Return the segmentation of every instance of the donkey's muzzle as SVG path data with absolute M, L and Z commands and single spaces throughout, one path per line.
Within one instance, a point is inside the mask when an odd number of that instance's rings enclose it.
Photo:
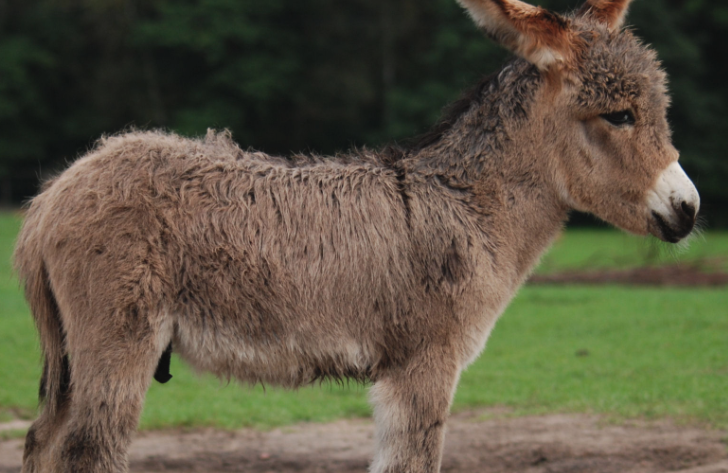
M 649 230 L 652 234 L 664 241 L 675 243 L 687 236 L 692 230 L 695 225 L 700 204 L 700 197 L 693 184 L 677 162 L 673 162 L 659 176 L 653 188 L 647 192 L 647 203 L 650 214 Z
M 684 206 L 688 208 L 685 209 L 682 204 L 680 210 L 676 212 L 676 216 L 677 224 L 669 224 L 662 216 L 653 210 L 652 215 L 657 231 L 652 232 L 655 236 L 666 242 L 676 243 L 688 236 L 694 227 L 696 220 L 695 208 L 688 204 Z

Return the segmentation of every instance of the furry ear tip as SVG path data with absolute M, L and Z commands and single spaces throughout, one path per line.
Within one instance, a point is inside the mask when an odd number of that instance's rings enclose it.
M 587 0 L 577 12 L 577 16 L 590 17 L 607 26 L 610 31 L 615 31 L 619 30 L 623 27 L 630 4 L 633 0 Z
M 457 0 L 458 4 L 464 7 L 477 25 L 491 38 L 538 67 L 539 71 L 549 69 L 553 64 L 562 62 L 570 53 L 569 19 L 538 6 L 534 6 L 519 0 Z

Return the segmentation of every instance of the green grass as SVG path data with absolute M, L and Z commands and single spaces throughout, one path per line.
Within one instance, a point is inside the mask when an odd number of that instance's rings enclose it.
M 556 241 L 552 248 L 542 260 L 537 272 L 544 273 L 573 269 L 591 269 L 624 268 L 648 265 L 667 265 L 679 263 L 693 264 L 708 270 L 717 270 L 728 271 L 728 231 L 716 231 L 690 237 L 688 242 L 672 245 L 658 241 L 654 238 L 644 238 L 612 230 L 596 229 L 578 229 L 568 231 Z
M 620 416 L 666 416 L 703 421 L 728 428 L 728 292 L 724 289 L 637 289 L 618 287 L 584 288 L 529 287 L 520 293 L 494 331 L 485 353 L 464 375 L 456 399 L 456 408 L 484 405 L 503 405 L 512 407 L 522 414 L 557 411 L 602 413 Z
M 36 396 L 40 371 L 39 364 L 40 358 L 38 345 L 32 321 L 17 282 L 12 276 L 11 265 L 11 255 L 14 242 L 21 220 L 18 215 L 0 213 L 0 421 L 7 420 L 16 417 L 30 417 L 34 412 L 34 402 L 31 398 Z
M 728 428 L 728 289 L 650 289 L 609 286 L 605 287 L 525 287 L 509 307 L 493 333 L 484 354 L 463 374 L 455 401 L 454 410 L 490 406 L 508 406 L 515 415 L 550 412 L 592 412 L 621 417 L 670 417 Z M 343 417 L 369 416 L 366 388 L 352 384 L 346 388 L 328 384 L 289 392 L 274 388 L 228 386 L 211 377 L 195 375 L 174 357 L 171 370 L 174 377 L 167 385 L 152 384 L 142 418 L 142 428 L 158 428 L 175 426 L 268 427 L 304 421 L 324 422 Z M 31 418 L 35 415 L 37 384 L 40 373 L 39 355 L 33 324 L 15 280 L 11 279 L 9 259 L 20 218 L 0 213 L 0 421 L 16 417 Z M 613 231 L 579 231 L 569 231 L 543 261 L 546 271 L 589 267 L 621 267 L 658 261 L 643 257 L 651 246 Z M 728 233 L 708 233 L 680 257 L 681 261 L 700 261 L 728 256 Z M 673 262 L 675 258 L 662 252 L 663 262 Z

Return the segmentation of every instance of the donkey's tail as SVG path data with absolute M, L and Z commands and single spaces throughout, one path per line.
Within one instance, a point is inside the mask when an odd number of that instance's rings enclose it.
M 69 393 L 70 381 L 70 373 L 68 357 L 65 348 L 65 336 L 56 299 L 52 291 L 47 270 L 42 257 L 37 228 L 33 228 L 31 221 L 27 218 L 19 235 L 14 255 L 15 269 L 25 289 L 25 296 L 29 304 L 39 335 L 44 364 L 43 373 L 40 381 L 39 398 L 51 415 L 55 413 Z

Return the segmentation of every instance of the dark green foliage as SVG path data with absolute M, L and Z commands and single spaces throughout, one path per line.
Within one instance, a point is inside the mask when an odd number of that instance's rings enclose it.
M 164 127 L 189 135 L 203 134 L 208 127 L 231 129 L 240 145 L 280 154 L 302 151 L 333 153 L 354 146 L 377 146 L 421 133 L 436 121 L 442 107 L 479 78 L 497 69 L 507 54 L 480 34 L 454 0 L 417 1 L 413 0 L 267 0 L 263 2 L 227 0 L 0 0 L 0 202 L 18 201 L 36 192 L 37 176 L 48 174 L 87 149 L 98 136 L 133 126 L 144 128 Z M 728 31 L 728 6 L 702 0 L 636 0 L 629 18 L 640 36 L 656 47 L 670 75 L 674 101 L 671 115 L 677 147 L 683 152 L 683 163 L 701 190 L 711 224 L 728 224 L 728 185 L 728 161 L 722 156 L 728 147 L 728 64 L 728 44 L 723 39 Z M 573 0 L 533 1 L 556 11 L 567 11 L 579 5 Z

